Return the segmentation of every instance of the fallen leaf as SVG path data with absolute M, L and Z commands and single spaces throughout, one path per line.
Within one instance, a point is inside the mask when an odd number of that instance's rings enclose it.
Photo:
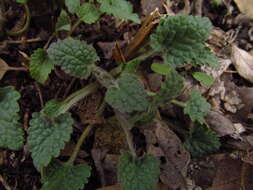
M 250 115 L 253 108 L 253 88 L 251 87 L 240 87 L 239 89 L 238 87 L 238 92 L 242 101 L 243 106 L 240 110 L 239 109 L 235 115 L 235 117 L 239 118 L 241 120 L 246 121 L 248 120 Z
M 184 148 L 181 141 L 173 131 L 171 131 L 167 125 L 159 121 L 155 121 L 153 125 L 149 128 L 143 129 L 147 144 L 147 151 L 155 156 L 159 159 L 162 159 L 163 161 L 161 164 L 161 171 L 160 178 L 161 182 L 169 187 L 169 189 L 174 190 L 187 187 L 184 176 L 186 175 L 186 171 L 188 164 L 190 160 L 190 156 L 188 152 Z
M 253 1 L 251 0 L 234 0 L 241 12 L 248 16 L 249 17 L 253 19 Z
M 253 83 L 253 56 L 249 54 L 249 53 L 244 50 L 237 47 L 238 46 L 233 45 L 232 48 L 232 55 L 233 63 L 236 69 L 240 75 L 242 77 Z
M 220 161 L 218 161 L 216 166 L 217 168 L 216 176 L 213 181 L 212 187 L 206 189 L 209 190 L 236 190 L 243 189 L 248 190 L 253 189 L 252 177 L 253 173 L 253 167 L 249 164 L 244 163 L 240 160 L 238 158 L 238 160 L 230 158 L 226 158 Z
M 0 58 L 0 81 L 2 79 L 5 74 L 8 70 L 9 67 L 5 61 Z
M 158 8 L 158 9 L 160 13 L 164 13 L 163 4 L 164 4 L 164 0 L 141 0 L 141 5 L 142 11 L 144 15 L 148 15 L 157 8 Z

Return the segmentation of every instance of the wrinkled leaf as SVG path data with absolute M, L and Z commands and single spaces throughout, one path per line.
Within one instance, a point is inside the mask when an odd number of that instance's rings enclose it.
M 236 69 L 240 75 L 242 77 L 253 83 L 253 63 L 252 65 L 253 60 L 253 56 L 249 54 L 249 53 L 242 49 L 241 49 L 234 45 L 233 47 L 232 45 L 232 53 L 233 63 Z
M 117 80 L 118 86 L 119 87 L 112 87 L 107 90 L 105 99 L 107 103 L 111 105 L 113 108 L 117 109 L 122 112 L 125 112 L 130 113 L 134 111 L 145 111 L 147 108 L 149 104 L 146 98 L 147 94 L 145 90 L 143 85 L 134 74 L 124 74 Z
M 70 113 L 62 114 L 56 118 L 52 120 L 46 119 L 43 114 L 39 113 L 33 113 L 33 117 L 30 121 L 28 141 L 29 148 L 32 154 L 33 162 L 36 168 L 39 170 L 48 165 L 52 159 L 60 155 L 60 150 L 64 148 L 65 142 L 68 142 L 70 140 L 70 136 L 72 132 L 72 128 L 73 120 L 71 117 Z
M 190 135 L 186 140 L 184 143 L 185 148 L 190 152 L 193 157 L 198 157 L 207 155 L 215 152 L 219 149 L 220 145 L 219 139 L 217 135 L 210 129 L 206 126 L 205 125 L 201 125 L 198 123 L 194 123 L 194 124 L 191 128 Z
M 70 24 L 71 22 L 71 21 L 68 15 L 65 10 L 62 10 L 59 17 L 58 17 L 56 25 L 56 31 L 67 30 L 68 32 L 71 28 Z
M 170 66 L 179 67 L 189 63 L 195 66 L 203 65 L 216 66 L 218 65 L 218 61 L 214 54 L 206 47 L 204 43 L 208 38 L 210 32 L 212 28 L 212 25 L 208 18 L 204 18 L 195 16 L 183 15 L 177 15 L 175 16 L 171 16 L 161 19 L 159 24 L 154 34 L 151 35 L 151 45 L 154 50 L 158 52 L 163 52 L 163 56 L 165 60 L 165 63 L 169 64 Z
M 150 155 L 146 155 L 145 157 L 141 159 L 133 158 L 130 154 L 126 153 L 122 154 L 119 161 L 118 170 L 118 178 L 122 183 L 123 190 L 154 190 L 158 182 L 158 176 L 160 172 L 159 163 L 160 165 L 159 160 L 157 160 L 154 156 Z
M 20 94 L 11 86 L 5 86 L 7 87 L 0 88 L 0 147 L 4 148 L 8 148 L 12 150 L 18 150 L 23 146 L 24 140 L 24 133 L 22 128 L 22 124 L 17 121 L 20 119 L 18 113 L 20 109 L 17 101 L 20 97 Z
M 80 19 L 81 20 L 86 23 L 89 24 L 95 23 L 100 17 L 102 13 L 93 5 L 89 3 L 86 3 L 84 4 L 78 9 L 77 14 Z
M 171 71 L 166 77 L 165 81 L 162 83 L 161 88 L 159 92 L 155 97 L 155 102 L 159 104 L 164 104 L 166 103 L 173 98 L 179 95 L 180 95 L 181 92 L 184 86 L 184 81 L 182 77 L 176 71 L 172 69 Z
M 53 62 L 53 64 L 61 66 L 62 69 L 67 73 L 76 77 L 85 78 L 86 78 L 90 75 L 91 71 L 91 67 L 95 62 L 99 60 L 99 58 L 96 53 L 96 50 L 91 46 L 78 40 L 75 40 L 71 38 L 68 38 L 64 40 L 60 40 L 54 43 L 52 43 L 47 51 L 50 58 Z
M 36 49 L 31 56 L 31 60 L 30 67 L 29 66 L 30 73 L 32 77 L 33 78 L 37 81 L 41 83 L 43 83 L 47 80 L 49 75 L 54 67 L 54 66 L 50 60 L 49 59 L 47 53 L 44 49 L 38 48 L 40 49 Z
M 194 78 L 207 87 L 209 87 L 213 84 L 214 80 L 212 76 L 205 74 L 207 73 L 199 72 L 194 72 L 193 75 Z
M 135 13 L 133 13 L 133 8 L 130 2 L 125 0 L 98 0 L 99 3 L 101 3 L 100 10 L 105 13 L 111 15 L 112 15 L 118 18 L 125 20 L 130 20 L 136 23 L 140 23 L 140 20 L 137 14 Z
M 43 109 L 43 113 L 48 117 L 52 119 L 56 117 L 60 114 L 61 110 L 61 106 L 63 105 L 62 102 L 60 102 L 53 100 L 49 100 L 51 101 L 48 101 L 45 105 Z
M 80 0 L 65 0 L 65 3 L 70 13 L 71 12 L 72 13 L 76 13 L 80 6 Z
M 43 179 L 43 183 L 42 190 L 57 190 L 61 189 L 62 190 L 82 190 L 88 182 L 88 178 L 90 177 L 91 173 L 91 167 L 86 165 L 78 165 L 74 166 L 71 164 L 61 164 L 61 163 L 57 161 L 53 161 L 45 170 Z
M 253 1 L 251 0 L 234 0 L 241 12 L 243 13 L 252 19 L 253 19 Z
M 201 124 L 205 123 L 204 122 L 204 118 L 208 113 L 211 107 L 209 103 L 208 103 L 204 97 L 202 97 L 201 93 L 195 89 L 193 89 L 190 99 L 186 102 L 186 106 L 184 109 L 184 113 L 189 115 L 192 121 L 197 121 Z

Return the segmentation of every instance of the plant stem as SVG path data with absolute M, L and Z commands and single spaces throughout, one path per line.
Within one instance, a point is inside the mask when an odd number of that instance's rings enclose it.
M 80 151 L 81 146 L 86 138 L 93 127 L 95 125 L 88 125 L 78 140 L 78 141 L 68 161 L 67 160 L 67 164 L 73 164 L 77 156 L 79 151 Z M 99 117 L 103 112 L 105 107 L 105 103 L 103 102 L 98 110 L 98 111 L 95 117 Z
M 79 19 L 78 19 L 71 28 L 71 29 L 68 34 L 68 36 L 71 36 L 74 31 L 79 25 L 82 21 Z
M 16 36 L 21 34 L 25 32 L 28 28 L 30 24 L 31 17 L 29 8 L 26 2 L 24 5 L 26 17 L 26 21 L 22 29 L 21 29 L 17 31 L 7 31 L 7 35 Z
M 126 119 L 119 111 L 115 110 L 114 110 L 116 117 L 119 122 L 121 126 L 124 131 L 129 149 L 131 153 L 134 158 L 137 157 L 133 142 L 132 134 L 131 134 L 130 130 L 132 127 L 131 125 Z
M 186 103 L 182 102 L 179 101 L 174 99 L 175 100 L 171 100 L 171 104 L 172 103 L 176 105 L 183 108 L 186 107 Z
M 28 69 L 24 67 L 10 67 L 9 65 L 8 70 L 17 71 L 27 71 Z
M 99 83 L 97 82 L 93 82 L 95 83 L 92 83 L 88 85 L 84 88 L 82 88 L 82 89 L 75 92 L 68 97 L 62 102 L 63 104 L 63 105 L 59 114 L 64 113 L 68 110 L 75 104 L 82 99 L 88 95 L 92 93 L 96 90 L 98 89 L 99 85 Z

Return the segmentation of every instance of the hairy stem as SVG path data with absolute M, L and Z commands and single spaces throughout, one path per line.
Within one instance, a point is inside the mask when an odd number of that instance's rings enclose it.
M 68 34 L 68 36 L 71 36 L 72 34 L 79 25 L 80 24 L 83 22 L 79 19 L 78 19 L 71 28 L 71 29 Z
M 31 17 L 29 8 L 26 2 L 24 5 L 26 17 L 26 21 L 23 27 L 24 28 L 19 29 L 21 30 L 15 31 L 7 31 L 7 35 L 9 35 L 14 36 L 19 35 L 25 32 L 28 28 L 30 24 Z
M 73 164 L 76 159 L 77 156 L 79 151 L 80 151 L 81 146 L 90 132 L 94 125 L 88 125 L 78 140 L 78 141 L 68 161 L 67 160 L 67 164 Z M 104 111 L 105 103 L 103 102 L 100 107 L 95 117 L 99 117 L 103 112 Z
M 187 106 L 186 105 L 185 103 L 174 99 L 175 100 L 171 100 L 171 104 L 172 103 L 176 105 L 183 108 Z
M 132 127 L 131 125 L 127 120 L 119 111 L 115 110 L 114 110 L 116 117 L 120 124 L 124 132 L 126 137 L 127 143 L 129 147 L 130 152 L 134 158 L 137 157 L 133 142 L 132 134 L 131 134 L 130 130 Z

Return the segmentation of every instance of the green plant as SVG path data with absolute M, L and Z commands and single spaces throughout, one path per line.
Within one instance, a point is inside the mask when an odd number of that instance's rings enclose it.
M 113 110 L 125 133 L 126 139 L 130 150 L 121 155 L 118 168 L 118 175 L 124 190 L 135 190 L 139 189 L 148 190 L 154 189 L 159 177 L 159 160 L 153 156 L 146 154 L 140 157 L 136 154 L 130 130 L 138 124 L 144 124 L 151 121 L 159 111 L 159 107 L 169 102 L 184 108 L 184 112 L 195 123 L 205 124 L 204 118 L 211 107 L 197 90 L 192 90 L 190 98 L 187 102 L 181 102 L 175 99 L 182 93 L 184 86 L 184 78 L 176 68 L 190 64 L 196 67 L 203 65 L 214 66 L 218 64 L 216 57 L 205 45 L 212 26 L 209 19 L 184 15 L 180 15 L 161 18 L 160 22 L 147 45 L 151 47 L 148 52 L 144 52 L 142 57 L 137 57 L 126 63 L 121 64 L 109 72 L 98 66 L 100 60 L 94 47 L 70 36 L 82 21 L 88 24 L 96 22 L 102 14 L 106 13 L 125 20 L 129 20 L 139 23 L 138 15 L 133 13 L 131 4 L 124 0 L 98 0 L 100 9 L 93 3 L 85 3 L 81 5 L 79 0 L 65 0 L 66 7 L 71 14 L 79 16 L 77 20 L 72 26 L 70 22 L 70 17 L 66 11 L 62 10 L 58 18 L 53 36 L 57 36 L 60 30 L 69 30 L 67 39 L 58 40 L 43 48 L 35 50 L 30 58 L 30 72 L 32 77 L 40 83 L 44 83 L 55 66 L 59 66 L 66 73 L 77 78 L 86 79 L 92 75 L 96 78 L 95 82 L 89 84 L 84 88 L 72 94 L 60 103 L 54 100 L 49 101 L 39 113 L 33 113 L 29 128 L 27 140 L 34 164 L 42 176 L 43 190 L 55 190 L 60 188 L 72 190 L 83 189 L 91 173 L 91 167 L 84 165 L 75 165 L 74 161 L 81 146 L 93 125 L 87 126 L 80 137 L 74 150 L 68 161 L 62 162 L 56 160 L 65 144 L 70 140 L 74 121 L 68 110 L 79 101 L 102 86 L 106 89 L 104 100 L 97 112 L 97 116 L 101 116 L 107 103 Z M 17 101 L 21 95 L 11 87 L 0 88 L 0 147 L 19 150 L 23 146 L 24 134 L 18 116 L 19 107 Z M 193 156 L 216 151 L 219 146 L 218 139 L 213 132 L 207 132 L 200 125 L 197 129 L 194 124 L 185 145 Z M 153 71 L 163 75 L 164 79 L 158 92 L 151 92 L 146 89 L 135 69 L 142 64 L 143 58 L 161 55 L 164 59 L 164 64 L 154 64 L 150 67 Z M 202 136 L 198 136 L 198 132 L 208 138 L 208 143 L 215 139 L 215 146 L 203 146 L 202 141 Z

